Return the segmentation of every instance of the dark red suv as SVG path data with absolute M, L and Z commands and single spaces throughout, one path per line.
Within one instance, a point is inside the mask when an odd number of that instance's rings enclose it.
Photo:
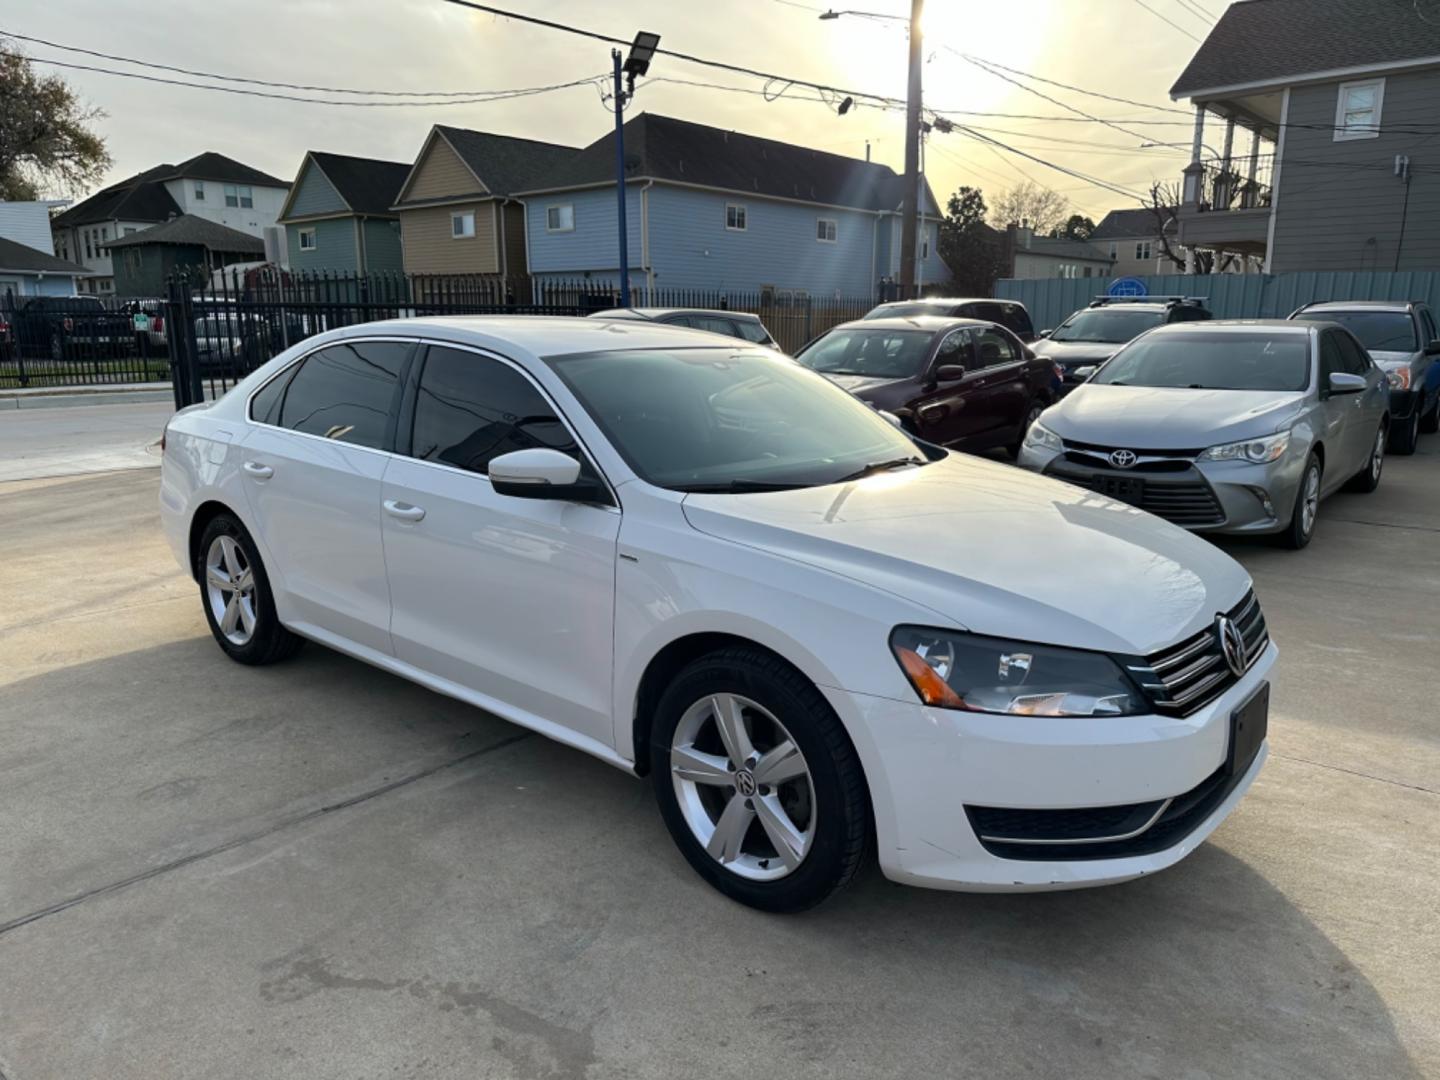
M 1016 455 L 1027 430 L 1041 412 L 1058 398 L 1060 376 L 1055 364 L 1038 358 L 1009 330 L 991 321 L 930 316 L 905 318 L 871 318 L 838 326 L 806 345 L 795 358 L 867 402 L 900 418 L 907 430 L 927 441 L 971 453 L 1001 446 Z

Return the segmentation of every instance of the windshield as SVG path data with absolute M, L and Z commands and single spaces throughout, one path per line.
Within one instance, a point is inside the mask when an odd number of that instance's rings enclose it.
M 1358 311 L 1318 311 L 1301 313 L 1295 317 L 1299 320 L 1336 323 L 1350 330 L 1369 351 L 1414 352 L 1418 347 L 1412 321 L 1407 312 Z
M 931 303 L 917 301 L 882 305 L 873 309 L 863 317 L 867 320 L 881 318 L 925 316 L 929 315 L 940 316 L 949 315 L 954 305 L 947 303 Z
M 836 329 L 811 343 L 795 357 L 799 362 L 812 370 L 826 374 L 845 374 L 897 379 L 918 376 L 923 369 L 933 335 L 930 331 L 905 329 L 857 329 Z
M 1159 312 L 1100 308 L 1084 310 L 1074 315 L 1051 334 L 1051 340 L 1063 342 L 1089 342 L 1118 344 L 1128 342 L 1144 331 L 1161 324 L 1164 316 Z
M 1276 334 L 1229 332 L 1189 332 L 1148 336 L 1116 354 L 1090 381 L 1095 384 L 1174 388 L 1279 391 L 1301 391 L 1309 387 L 1309 335 L 1293 333 Z
M 815 486 L 838 482 L 872 465 L 926 458 L 916 445 L 873 410 L 827 380 L 774 353 L 741 347 L 735 350 L 707 348 L 631 350 L 550 357 L 547 361 L 635 472 L 651 484 L 680 491 L 743 491 Z

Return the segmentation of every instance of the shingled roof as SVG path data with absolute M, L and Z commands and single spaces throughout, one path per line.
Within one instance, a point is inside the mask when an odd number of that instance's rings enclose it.
M 1440 17 L 1422 17 L 1421 6 L 1395 0 L 1246 0 L 1229 5 L 1169 91 L 1174 99 L 1209 90 L 1291 80 L 1315 73 L 1424 59 L 1440 55 Z
M 390 210 L 412 167 L 409 162 L 396 162 L 316 151 L 310 151 L 309 156 L 320 169 L 342 199 L 357 214 L 390 216 Z
M 903 179 L 887 166 L 777 141 L 644 112 L 624 125 L 626 173 L 630 177 L 645 177 L 753 194 L 868 210 L 897 210 L 903 197 Z M 615 170 L 613 131 L 572 156 L 532 189 L 537 192 L 612 183 Z
M 509 195 L 548 182 L 548 177 L 579 152 L 578 148 L 557 144 L 440 125 L 436 127 L 466 164 L 493 194 Z
M 62 228 L 115 220 L 152 221 L 160 222 L 180 213 L 180 207 L 163 186 L 165 181 L 175 179 L 196 179 L 220 182 L 287 188 L 289 183 L 217 153 L 205 152 L 176 165 L 161 164 L 109 186 L 75 205 L 53 219 L 52 225 Z
M 87 275 L 91 272 L 86 267 L 68 261 L 8 239 L 0 238 L 0 271 L 27 273 L 46 273 L 76 275 Z
M 1158 235 L 1155 213 L 1151 209 L 1141 208 L 1129 208 L 1109 211 L 1096 227 L 1089 239 L 1092 242 L 1114 238 L 1150 237 Z M 1167 232 L 1172 230 L 1173 221 L 1167 221 Z
M 162 224 L 101 244 L 102 248 L 112 249 L 147 245 L 196 246 L 219 252 L 264 254 L 264 241 L 260 238 L 194 215 L 179 216 Z

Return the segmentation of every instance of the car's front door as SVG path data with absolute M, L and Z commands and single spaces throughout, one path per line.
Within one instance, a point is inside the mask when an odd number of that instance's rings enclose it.
M 959 434 L 967 449 L 981 449 L 1006 443 L 1013 438 L 1024 418 L 1031 393 L 1023 347 L 1011 333 L 995 325 L 971 330 L 974 343 L 974 369 L 968 372 L 961 388 L 965 402 Z
M 1320 332 L 1319 351 L 1319 383 L 1320 413 L 1323 418 L 1323 429 L 1319 434 L 1325 445 L 1327 459 L 1324 477 L 1324 489 L 1330 490 L 1348 478 L 1354 471 L 1350 467 L 1353 456 L 1350 423 L 1356 412 L 1357 395 L 1331 393 L 1329 384 L 1331 374 L 1346 372 L 1344 358 L 1339 345 L 1339 333 L 1324 329 Z
M 251 404 L 253 423 L 239 448 L 243 482 L 259 537 L 268 552 L 283 622 L 304 633 L 316 630 L 388 655 L 392 652 L 389 632 L 390 600 L 381 545 L 380 479 L 388 462 L 402 377 L 415 344 L 400 339 L 338 342 L 309 354 L 301 363 L 256 393 Z
M 963 414 L 970 405 L 964 391 L 965 379 L 939 379 L 937 369 L 947 365 L 960 365 L 968 371 L 975 365 L 970 329 L 957 329 L 946 335 L 938 343 L 922 377 L 922 388 L 910 408 L 915 433 L 924 440 L 941 445 L 954 445 L 962 440 L 966 421 Z
M 1373 450 L 1375 439 L 1385 413 L 1385 395 L 1382 388 L 1387 376 L 1375 364 L 1359 341 L 1348 333 L 1342 332 L 1336 335 L 1346 373 L 1362 376 L 1366 381 L 1366 390 L 1353 396 L 1352 414 L 1347 429 L 1347 450 L 1354 472 L 1363 468 Z
M 526 374 L 506 360 L 466 348 L 430 344 L 421 360 L 418 381 L 381 494 L 385 559 L 392 600 L 391 632 L 398 658 L 450 682 L 610 746 L 615 736 L 610 707 L 615 560 L 620 514 L 614 506 L 497 495 L 485 473 L 490 459 L 518 448 L 551 447 L 576 456 L 591 470 L 587 456 L 548 398 Z

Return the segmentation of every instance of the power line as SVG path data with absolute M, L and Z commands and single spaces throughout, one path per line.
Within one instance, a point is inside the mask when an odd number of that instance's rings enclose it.
M 956 125 L 956 130 L 966 134 L 972 138 L 1000 148 L 1021 157 L 1088 183 L 1132 199 L 1143 198 L 1136 192 L 1072 169 L 1058 165 L 961 125 Z
M 970 61 L 978 61 L 986 66 L 1000 69 L 1014 75 L 1055 86 L 1081 94 L 1162 113 L 1173 113 L 1186 116 L 1194 116 L 1190 111 L 1167 106 L 1155 106 L 1129 99 L 1087 89 L 1036 75 L 1032 73 L 1012 68 L 989 59 L 956 52 L 963 58 Z
M 0 55 L 8 55 L 36 63 L 68 69 L 98 73 L 162 84 L 187 87 L 269 99 L 347 107 L 437 107 L 486 103 L 534 95 L 593 83 L 604 75 L 596 75 L 559 84 L 494 92 L 482 97 L 419 101 L 358 101 L 317 98 L 193 82 L 150 75 L 34 57 L 0 50 Z
M 1182 10 L 1205 23 L 1208 28 L 1214 26 L 1215 20 L 1206 14 L 1193 3 L 1193 0 L 1175 0 Z
M 1159 19 L 1197 43 L 1201 43 L 1201 39 L 1196 36 L 1166 16 L 1150 6 L 1143 0 L 1134 0 L 1134 2 Z

